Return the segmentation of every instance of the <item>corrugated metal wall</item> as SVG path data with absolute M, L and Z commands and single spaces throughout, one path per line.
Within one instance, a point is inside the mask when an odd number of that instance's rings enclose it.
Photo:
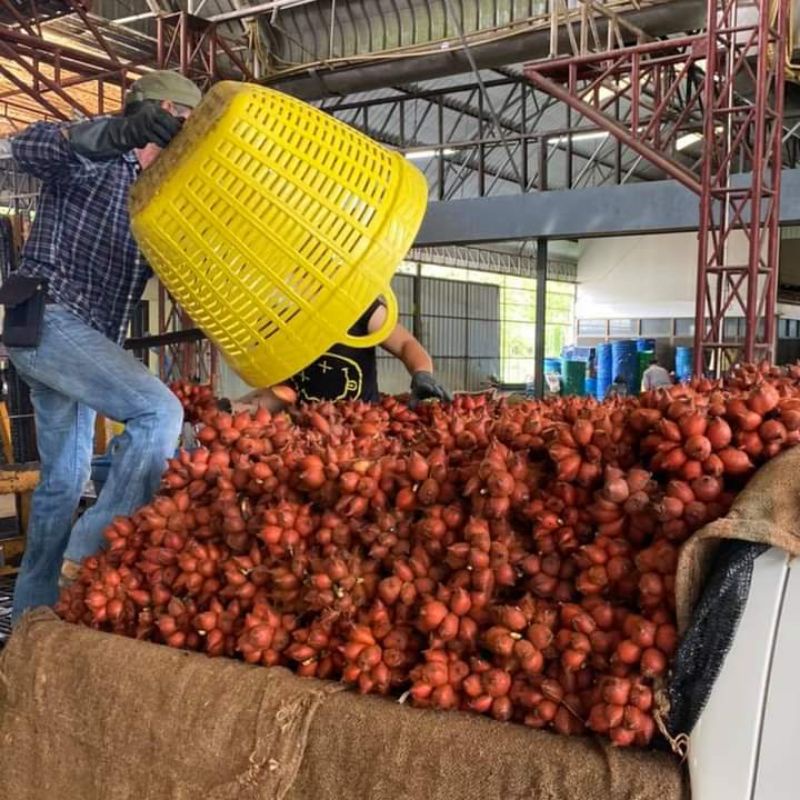
M 397 394 L 407 391 L 409 387 L 409 377 L 402 363 L 398 360 L 379 348 L 378 353 L 378 378 L 380 391 L 389 394 Z M 413 291 L 413 277 L 404 275 L 395 275 L 392 281 L 392 287 L 398 300 L 399 312 L 399 323 L 411 331 L 413 330 L 413 310 L 414 306 Z
M 500 287 L 434 278 L 422 277 L 421 282 L 421 341 L 433 358 L 438 378 L 451 389 L 472 391 L 484 388 L 487 376 L 500 376 Z M 379 386 L 382 392 L 393 394 L 406 392 L 409 387 L 409 377 L 402 362 L 378 348 Z M 391 283 L 398 299 L 401 324 L 413 332 L 413 313 L 414 307 L 413 276 L 397 274 Z M 219 390 L 222 396 L 237 398 L 251 390 L 221 358 Z
M 437 375 L 450 389 L 474 391 L 484 387 L 486 378 L 500 375 L 500 289 L 496 286 L 433 278 L 422 277 L 420 291 L 421 341 L 433 358 Z M 379 351 L 379 380 L 381 390 L 388 393 L 399 393 L 408 390 L 409 378 L 402 364 L 383 351 Z M 397 296 L 401 314 L 400 323 L 413 331 L 413 275 L 396 275 L 391 284 Z

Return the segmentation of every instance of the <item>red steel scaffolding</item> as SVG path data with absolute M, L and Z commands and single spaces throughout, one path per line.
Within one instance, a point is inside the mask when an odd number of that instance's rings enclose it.
M 176 68 L 204 89 L 220 78 L 220 57 L 225 58 L 229 69 L 234 68 L 239 79 L 254 81 L 254 77 L 232 42 L 220 34 L 215 23 L 181 12 L 157 17 L 157 45 L 156 64 L 161 69 Z M 159 347 L 159 372 L 163 380 L 184 378 L 214 385 L 218 376 L 218 352 L 210 341 L 204 339 L 194 342 L 182 342 Z M 159 283 L 158 304 L 159 333 L 164 334 L 193 328 L 190 318 L 171 299 L 163 286 Z
M 9 117 L 15 112 L 65 120 L 79 116 L 89 116 L 115 111 L 126 86 L 153 65 L 162 68 L 179 69 L 204 89 L 221 78 L 254 80 L 242 54 L 244 47 L 224 34 L 217 24 L 183 13 L 160 15 L 156 20 L 156 41 L 152 50 L 135 59 L 123 59 L 118 56 L 100 21 L 90 16 L 81 0 L 66 0 L 58 13 L 76 13 L 83 23 L 90 47 L 63 43 L 48 38 L 42 24 L 45 14 L 29 18 L 19 11 L 12 0 L 0 0 L 0 13 L 17 25 L 0 23 L 0 58 L 8 61 L 0 65 L 0 76 L 11 86 L 0 93 L 0 105 Z M 217 352 L 210 342 L 185 341 L 159 346 L 159 373 L 164 380 L 185 378 L 214 383 L 218 366 Z M 190 321 L 170 299 L 163 287 L 159 286 L 158 305 L 158 334 L 168 334 L 191 327 Z M 90 106 L 68 90 L 79 86 L 92 90 L 82 96 L 91 98 Z M 109 86 L 114 88 L 114 103 L 108 103 Z
M 563 102 L 697 194 L 699 201 L 699 229 L 694 369 L 718 372 L 737 358 L 752 359 L 773 354 L 776 336 L 775 313 L 778 265 L 778 214 L 783 124 L 784 62 L 788 0 L 708 0 L 706 29 L 695 34 L 655 41 L 626 22 L 602 41 L 592 30 L 590 14 L 580 36 L 569 35 L 573 54 L 527 65 L 525 75 L 534 86 Z M 47 39 L 39 20 L 17 20 L 17 27 L 0 23 L 0 76 L 11 85 L 0 93 L 5 109 L 29 110 L 33 100 L 45 115 L 56 118 L 106 112 L 105 93 L 112 84 L 117 94 L 148 65 L 179 69 L 204 88 L 221 77 L 254 80 L 244 55 L 246 43 L 228 38 L 215 23 L 182 12 L 157 16 L 155 49 L 140 60 L 121 60 L 98 21 L 89 16 L 80 0 L 70 0 L 63 5 L 80 16 L 96 45 L 93 51 Z M 160 348 L 159 366 L 163 378 L 187 377 L 213 382 L 217 367 L 216 353 L 209 343 L 183 343 Z M 189 322 L 162 289 L 159 296 L 159 334 L 182 331 Z M 67 89 L 92 82 L 98 90 L 90 108 Z M 14 15 L 14 0 L 0 0 L 0 9 Z M 745 336 L 740 339 L 734 319 L 745 317 Z M 630 109 L 622 119 L 618 113 L 621 104 Z M 684 144 L 694 139 L 697 149 Z
M 579 51 L 569 56 L 527 65 L 524 73 L 534 85 L 569 106 L 697 194 L 700 200 L 694 362 L 695 374 L 710 370 L 714 375 L 739 358 L 747 360 L 775 355 L 779 232 L 778 228 L 783 125 L 784 63 L 788 0 L 708 0 L 706 30 L 694 35 L 649 42 L 642 31 L 634 44 L 599 48 L 598 52 Z M 631 111 L 625 124 L 611 118 L 608 110 L 620 101 L 629 103 Z M 745 338 L 738 338 L 736 324 L 726 325 L 726 318 L 745 317 Z M 690 157 L 692 139 L 702 146 L 699 158 Z

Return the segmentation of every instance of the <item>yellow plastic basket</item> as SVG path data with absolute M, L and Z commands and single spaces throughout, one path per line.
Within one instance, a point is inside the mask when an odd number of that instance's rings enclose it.
M 214 342 L 239 375 L 252 386 L 269 386 L 294 375 L 338 342 L 358 347 L 376 346 L 387 337 L 397 322 L 397 302 L 390 288 L 390 279 L 411 245 L 424 215 L 428 189 L 423 175 L 400 154 L 387 149 L 347 125 L 292 97 L 255 85 L 221 81 L 210 90 L 177 137 L 137 181 L 131 195 L 132 228 L 143 252 L 173 297 Z M 382 329 L 365 337 L 353 337 L 347 332 L 376 298 L 384 296 L 388 313 Z

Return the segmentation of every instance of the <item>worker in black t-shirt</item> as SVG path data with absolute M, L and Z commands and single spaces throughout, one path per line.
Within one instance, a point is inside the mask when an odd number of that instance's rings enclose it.
M 314 402 L 328 400 L 361 400 L 372 403 L 379 401 L 376 348 L 356 348 L 341 344 L 337 344 L 282 385 L 268 389 L 256 390 L 241 398 L 235 403 L 236 407 L 262 405 L 272 410 L 297 402 Z M 381 347 L 402 361 L 411 376 L 410 402 L 412 406 L 425 399 L 451 400 L 450 394 L 434 377 L 431 357 L 413 335 L 404 327 L 398 323 Z M 381 301 L 376 301 L 359 319 L 350 330 L 351 335 L 362 336 L 380 329 L 386 318 L 386 309 Z

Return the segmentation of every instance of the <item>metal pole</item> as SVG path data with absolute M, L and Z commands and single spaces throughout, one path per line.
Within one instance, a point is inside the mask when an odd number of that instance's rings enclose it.
M 179 16 L 179 44 L 180 52 L 179 56 L 180 72 L 184 75 L 188 77 L 190 66 L 189 41 L 188 16 L 185 12 L 181 12 Z
M 544 360 L 545 354 L 546 308 L 547 269 L 548 255 L 548 240 L 540 237 L 537 241 L 536 270 L 536 304 L 535 327 L 535 341 L 534 393 L 537 398 L 542 398 L 544 394 Z
M 485 174 L 486 150 L 484 144 L 479 144 L 478 149 L 478 193 L 480 197 L 485 196 L 486 185 L 485 184 Z M 478 98 L 479 115 L 478 118 L 478 126 L 479 140 L 483 140 L 483 118 L 484 112 L 483 108 L 484 102 L 484 96 L 481 91 Z
M 412 332 L 415 338 L 424 346 L 423 338 L 422 317 L 422 311 L 421 307 L 422 299 L 422 289 L 421 282 L 422 278 L 421 271 L 422 266 L 421 262 L 417 262 L 416 266 L 416 270 L 412 280 L 413 282 L 413 305 Z
M 709 264 L 717 258 L 711 251 L 716 246 L 714 206 L 712 183 L 714 161 L 712 155 L 716 133 L 714 109 L 716 92 L 716 82 L 714 78 L 718 73 L 718 56 L 716 44 L 716 31 L 717 25 L 716 10 L 709 1 L 707 27 L 708 43 L 707 47 L 706 78 L 704 86 L 704 104 L 703 137 L 704 154 L 700 172 L 702 190 L 700 198 L 698 244 L 698 259 L 695 304 L 695 318 L 693 364 L 693 374 L 701 377 L 706 366 L 705 361 L 704 344 L 707 338 L 706 319 L 714 326 L 714 315 L 709 312 L 713 302 L 709 295 L 712 289 L 709 283 L 708 272 Z M 718 357 L 714 351 L 709 367 L 714 371 L 717 367 Z M 723 276 L 717 274 L 714 290 L 722 286 Z M 714 327 L 713 338 L 718 342 L 721 338 Z M 719 309 L 720 299 L 714 305 Z
M 756 343 L 758 339 L 760 281 L 762 264 L 762 227 L 768 234 L 771 221 L 768 217 L 762 221 L 764 206 L 764 183 L 766 115 L 769 105 L 767 94 L 769 90 L 768 69 L 768 58 L 763 54 L 758 54 L 756 70 L 755 119 L 752 146 L 752 189 L 751 214 L 748 235 L 748 273 L 746 301 L 744 357 L 746 361 L 753 361 L 756 353 Z M 769 5 L 764 0 L 760 9 L 758 41 L 765 47 L 769 37 L 770 11 Z M 768 314 L 775 311 L 773 306 L 764 310 Z M 765 335 L 764 341 L 769 341 Z
M 528 138 L 524 137 L 521 143 L 521 190 L 523 193 L 528 191 L 529 177 L 529 167 L 528 163 L 529 155 Z M 523 131 L 527 130 L 528 123 L 527 114 L 527 98 L 528 88 L 526 84 L 520 83 L 521 97 L 521 120 Z
M 157 41 L 156 44 L 156 62 L 158 69 L 164 69 L 166 65 L 165 48 L 165 22 L 162 17 L 157 17 L 156 22 Z
M 538 191 L 547 191 L 548 187 L 548 149 L 549 141 L 547 136 L 544 136 L 540 142 L 538 173 Z
M 464 343 L 465 347 L 464 354 L 464 377 L 463 388 L 466 392 L 470 387 L 469 376 L 470 378 L 469 349 L 469 311 L 467 311 L 463 319 L 464 325 Z M 466 301 L 466 309 L 470 309 L 470 292 L 471 284 L 467 281 L 465 285 Z
M 437 185 L 438 198 L 441 202 L 445 196 L 445 189 L 444 185 L 445 177 L 445 163 L 443 153 L 440 151 L 437 155 Z M 440 97 L 437 102 L 437 128 L 439 141 L 444 148 L 444 117 L 442 100 Z
M 780 241 L 779 216 L 781 189 L 782 159 L 782 142 L 784 125 L 785 75 L 782 62 L 778 61 L 771 67 L 774 71 L 772 78 L 773 85 L 772 100 L 774 104 L 774 112 L 771 116 L 772 136 L 771 162 L 768 169 L 771 176 L 772 197 L 766 222 L 768 228 L 767 243 L 767 265 L 769 270 L 764 295 L 766 303 L 765 340 L 769 348 L 764 355 L 772 361 L 776 360 L 778 343 L 776 310 L 778 294 L 779 272 L 779 253 Z M 776 40 L 774 52 L 780 53 L 784 52 L 786 34 L 786 18 L 790 14 L 787 1 L 783 0 L 778 5 L 777 16 L 775 20 Z

